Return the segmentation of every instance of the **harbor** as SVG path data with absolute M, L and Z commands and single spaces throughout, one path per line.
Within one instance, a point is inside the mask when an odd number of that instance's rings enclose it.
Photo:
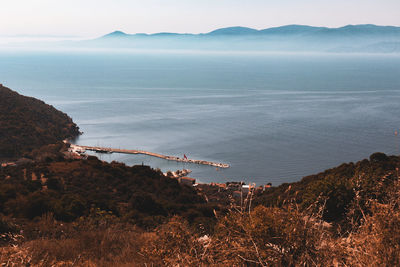
M 200 160 L 190 159 L 186 157 L 186 155 L 182 158 L 174 156 L 169 156 L 147 151 L 142 150 L 138 150 L 120 149 L 104 147 L 88 146 L 84 146 L 80 145 L 70 144 L 70 148 L 75 152 L 80 153 L 85 153 L 85 151 L 93 151 L 99 153 L 107 153 L 107 154 L 111 153 L 134 154 L 141 154 L 159 158 L 167 160 L 180 162 L 197 164 L 213 166 L 219 168 L 229 168 L 230 166 L 229 164 Z

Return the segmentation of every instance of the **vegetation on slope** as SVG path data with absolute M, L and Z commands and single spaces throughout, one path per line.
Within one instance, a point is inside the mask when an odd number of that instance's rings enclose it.
M 316 202 L 320 205 L 324 205 L 323 219 L 329 222 L 337 223 L 343 226 L 348 219 L 348 211 L 354 205 L 354 201 L 357 197 L 361 206 L 365 208 L 370 200 L 384 201 L 393 184 L 398 178 L 398 169 L 400 166 L 400 161 L 399 157 L 393 156 L 388 156 L 383 153 L 375 153 L 370 156 L 369 160 L 365 159 L 356 163 L 346 163 L 318 174 L 305 177 L 299 182 L 283 184 L 277 187 L 271 188 L 257 197 L 256 204 L 260 204 L 268 206 L 276 206 L 280 207 L 284 205 L 288 202 L 294 202 L 302 208 L 300 209 L 306 209 Z M 354 220 L 359 220 L 361 215 L 358 213 L 352 215 Z
M 31 151 L 36 148 L 39 148 L 45 145 L 52 144 L 67 138 L 73 137 L 79 134 L 78 127 L 73 123 L 72 119 L 65 114 L 37 99 L 20 95 L 6 87 L 0 85 L 0 160 L 18 158 Z
M 52 162 L 34 163 L 23 166 L 3 168 L 0 172 L 0 212 L 11 217 L 31 220 L 51 212 L 57 221 L 70 222 L 89 215 L 92 209 L 98 209 L 109 213 L 123 221 L 132 223 L 142 227 L 153 227 L 163 222 L 172 215 L 181 215 L 192 223 L 205 221 L 212 224 L 213 207 L 206 204 L 204 199 L 197 195 L 194 189 L 186 186 L 180 185 L 177 180 L 165 177 L 161 172 L 153 170 L 146 166 L 139 166 L 129 167 L 117 162 L 109 163 L 103 162 L 94 157 L 89 157 L 88 160 L 67 160 Z

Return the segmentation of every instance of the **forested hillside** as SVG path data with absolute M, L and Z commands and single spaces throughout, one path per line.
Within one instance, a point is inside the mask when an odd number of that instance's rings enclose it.
M 79 134 L 79 130 L 70 117 L 64 113 L 47 104 L 35 98 L 23 96 L 15 92 L 4 86 L 0 85 L 0 160 L 13 159 L 20 157 L 24 154 L 42 146 L 55 143 L 66 138 L 77 136 Z
M 53 214 L 58 221 L 70 222 L 90 214 L 92 209 L 98 209 L 111 214 L 122 221 L 132 223 L 144 228 L 153 227 L 164 222 L 169 216 L 180 215 L 192 222 L 213 224 L 213 207 L 207 204 L 204 199 L 197 195 L 194 189 L 189 187 L 180 185 L 176 179 L 167 178 L 160 172 L 153 170 L 147 166 L 139 166 L 129 167 L 119 163 L 109 163 L 103 162 L 94 157 L 89 157 L 88 160 L 69 160 L 53 162 L 31 163 L 24 166 L 0 168 L 0 212 L 10 217 L 30 220 L 48 213 Z
M 326 221 L 339 225 L 343 229 L 347 229 L 349 222 L 359 222 L 362 217 L 360 209 L 365 213 L 371 213 L 370 206 L 371 202 L 385 203 L 399 177 L 400 158 L 396 156 L 388 156 L 383 153 L 374 153 L 367 159 L 354 163 L 346 163 L 318 174 L 304 177 L 301 181 L 293 183 L 287 183 L 269 189 L 256 197 L 255 205 L 259 204 L 271 207 L 282 207 L 290 203 L 295 203 L 301 210 L 305 210 L 312 206 L 322 208 L 322 218 Z M 351 215 L 349 211 L 357 207 L 358 211 Z

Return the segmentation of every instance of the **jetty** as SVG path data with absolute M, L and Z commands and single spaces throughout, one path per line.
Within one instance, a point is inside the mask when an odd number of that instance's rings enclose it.
M 201 160 L 197 160 L 185 158 L 181 158 L 173 156 L 169 156 L 163 155 L 156 153 L 140 150 L 136 150 L 120 149 L 104 147 L 86 146 L 77 145 L 73 144 L 70 144 L 71 149 L 76 152 L 83 153 L 87 150 L 90 151 L 94 151 L 98 153 L 112 153 L 135 154 L 142 154 L 150 156 L 157 157 L 162 159 L 180 162 L 199 164 L 212 166 L 220 168 L 229 168 L 230 164 L 213 162 Z

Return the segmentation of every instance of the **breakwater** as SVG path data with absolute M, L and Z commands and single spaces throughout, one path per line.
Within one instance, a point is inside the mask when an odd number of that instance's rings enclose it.
M 199 164 L 212 166 L 220 168 L 229 168 L 230 164 L 213 162 L 201 160 L 197 160 L 185 158 L 181 158 L 173 156 L 169 156 L 163 155 L 156 153 L 140 150 L 119 149 L 113 148 L 102 147 L 88 146 L 84 146 L 71 144 L 71 149 L 77 152 L 94 151 L 100 153 L 112 153 L 135 154 L 142 154 L 146 155 L 160 158 L 173 161 L 189 163 Z

